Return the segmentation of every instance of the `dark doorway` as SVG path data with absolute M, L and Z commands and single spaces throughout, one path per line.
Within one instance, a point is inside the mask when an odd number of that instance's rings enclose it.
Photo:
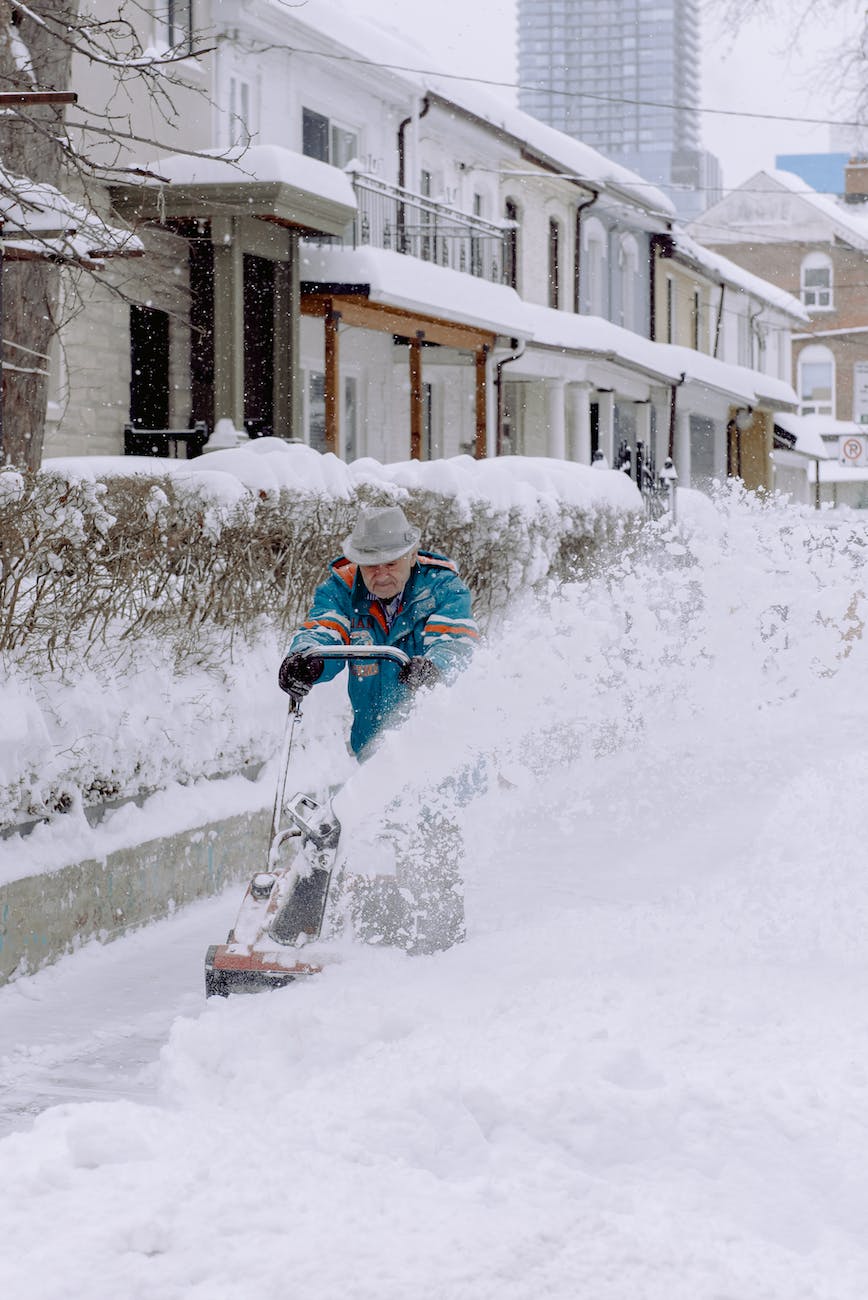
M 130 397 L 130 423 L 136 428 L 167 429 L 170 421 L 169 350 L 169 318 L 167 313 L 148 307 L 130 306 L 130 340 L 131 362 Z
M 272 435 L 274 420 L 274 265 L 272 261 L 251 255 L 244 255 L 244 427 L 252 437 Z
M 213 339 L 214 287 L 213 247 L 207 229 L 204 234 L 194 231 L 189 237 L 190 327 L 190 357 L 191 417 L 193 421 L 202 421 L 210 431 L 214 425 L 214 344 Z

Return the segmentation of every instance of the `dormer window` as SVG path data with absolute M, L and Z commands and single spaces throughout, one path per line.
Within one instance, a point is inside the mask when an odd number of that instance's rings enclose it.
M 801 301 L 811 311 L 832 310 L 834 306 L 833 299 L 833 268 L 831 259 L 823 253 L 811 253 L 803 259 L 801 267 Z

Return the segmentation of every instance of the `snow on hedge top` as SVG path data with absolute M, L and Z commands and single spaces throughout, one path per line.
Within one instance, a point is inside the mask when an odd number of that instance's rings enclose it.
M 208 453 L 192 461 L 137 457 L 77 457 L 46 459 L 42 470 L 74 478 L 98 479 L 125 474 L 172 475 L 176 485 L 184 483 L 229 505 L 246 498 L 249 492 L 274 495 L 282 488 L 340 499 L 351 499 L 357 488 L 365 484 L 436 493 L 460 503 L 488 502 L 493 507 L 532 510 L 543 498 L 594 511 L 634 512 L 642 507 L 637 485 L 623 473 L 549 458 L 507 457 L 478 460 L 465 456 L 424 462 L 412 461 L 384 464 L 367 457 L 348 464 L 330 453 L 322 454 L 303 444 L 291 444 L 273 436 L 252 441 L 244 447 Z

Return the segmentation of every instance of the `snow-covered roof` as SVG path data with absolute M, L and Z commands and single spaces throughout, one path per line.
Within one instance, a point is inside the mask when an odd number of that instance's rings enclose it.
M 675 248 L 727 284 L 742 290 L 746 293 L 793 318 L 809 324 L 812 318 L 799 299 L 773 284 L 745 270 L 723 255 L 707 249 L 684 231 L 676 228 L 672 235 Z
M 858 434 L 864 437 L 866 429 L 854 422 L 834 420 L 822 415 L 801 415 L 790 412 L 775 411 L 775 424 L 796 438 L 795 450 L 817 459 L 837 458 L 837 449 L 832 440 L 843 434 Z
M 598 317 L 567 313 L 544 307 L 525 304 L 525 319 L 533 343 L 541 346 L 559 348 L 600 357 L 638 369 L 664 383 L 676 383 L 684 374 L 685 380 L 719 392 L 750 406 L 771 405 L 793 406 L 798 402 L 790 384 L 749 368 L 729 364 L 689 348 L 651 341 L 625 328 Z
M 799 176 L 782 170 L 766 169 L 755 173 L 690 223 L 689 230 L 701 239 L 717 244 L 743 241 L 747 238 L 754 243 L 777 242 L 782 238 L 816 240 L 836 235 L 846 243 L 863 250 L 868 249 L 868 216 L 863 210 L 816 191 Z M 797 201 L 786 204 L 786 198 Z
M 96 265 L 105 257 L 140 255 L 144 250 L 141 241 L 131 232 L 107 223 L 93 211 L 73 201 L 52 185 L 13 175 L 0 168 L 0 217 L 5 255 L 12 260 L 47 257 Z
M 589 185 L 610 191 L 667 222 L 676 215 L 673 203 L 658 187 L 585 144 L 570 137 L 501 100 L 473 82 L 450 76 L 447 68 L 436 68 L 430 52 L 416 44 L 411 38 L 388 25 L 360 20 L 329 0 L 309 0 L 291 14 L 292 20 L 326 38 L 328 42 L 362 57 L 400 77 L 418 93 L 429 92 L 518 140 L 571 176 L 586 181 Z M 271 0 L 285 22 L 289 14 L 283 0 Z
M 344 171 L 318 160 L 276 145 L 252 145 L 248 148 L 227 151 L 211 150 L 198 154 L 175 154 L 157 159 L 144 165 L 142 184 L 154 186 L 164 182 L 177 186 L 212 186 L 250 182 L 288 185 L 356 211 L 356 202 L 351 180 Z
M 277 145 L 254 145 L 244 149 L 228 151 L 211 150 L 196 154 L 174 154 L 152 160 L 136 170 L 138 176 L 111 185 L 114 203 L 124 211 L 131 210 L 138 218 L 188 215 L 205 216 L 211 211 L 263 217 L 307 229 L 334 235 L 341 234 L 356 213 L 356 203 L 351 178 L 340 169 Z
M 526 305 L 512 288 L 392 251 L 365 246 L 356 250 L 331 246 L 319 247 L 304 244 L 300 259 L 300 278 L 303 285 L 351 285 L 364 287 L 369 301 L 511 337 L 526 338 L 529 331 L 525 317 Z
M 861 247 L 868 247 L 868 217 L 863 216 L 850 205 L 845 204 L 826 194 L 818 192 L 798 175 L 783 170 L 768 169 L 765 174 L 784 188 L 808 202 L 838 227 L 856 237 Z
M 797 405 L 798 399 L 793 387 L 787 382 L 753 369 L 724 362 L 708 355 L 680 345 L 657 343 L 656 347 L 691 381 L 721 392 L 742 398 L 750 406 L 760 405 L 785 408 Z

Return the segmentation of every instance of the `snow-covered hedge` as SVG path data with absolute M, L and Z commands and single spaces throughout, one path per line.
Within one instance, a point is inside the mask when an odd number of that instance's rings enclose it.
M 624 475 L 546 460 L 452 461 L 384 466 L 368 460 L 352 464 L 271 439 L 188 462 L 88 458 L 48 462 L 36 476 L 0 469 L 0 793 L 0 828 L 57 809 L 131 795 L 267 759 L 275 743 L 274 707 L 249 677 L 271 681 L 286 635 L 297 623 L 329 559 L 340 552 L 360 504 L 399 501 L 422 530 L 425 544 L 452 555 L 474 593 L 476 609 L 485 627 L 506 610 L 511 598 L 553 578 L 568 578 L 616 543 L 641 505 L 634 486 Z
M 511 597 L 547 579 L 571 577 L 616 536 L 640 502 L 632 484 L 621 475 L 558 462 L 523 460 L 476 462 L 471 459 L 385 467 L 367 460 L 348 467 L 335 458 L 268 438 L 244 450 L 220 452 L 193 463 L 172 462 L 84 460 L 51 462 L 37 475 L 0 472 L 0 648 L 33 671 L 88 662 L 146 632 L 157 633 L 173 663 L 219 633 L 221 646 L 251 635 L 262 618 L 287 631 L 298 622 L 329 559 L 339 554 L 360 505 L 399 501 L 422 530 L 424 544 L 452 555 L 470 586 L 483 624 L 504 609 Z

